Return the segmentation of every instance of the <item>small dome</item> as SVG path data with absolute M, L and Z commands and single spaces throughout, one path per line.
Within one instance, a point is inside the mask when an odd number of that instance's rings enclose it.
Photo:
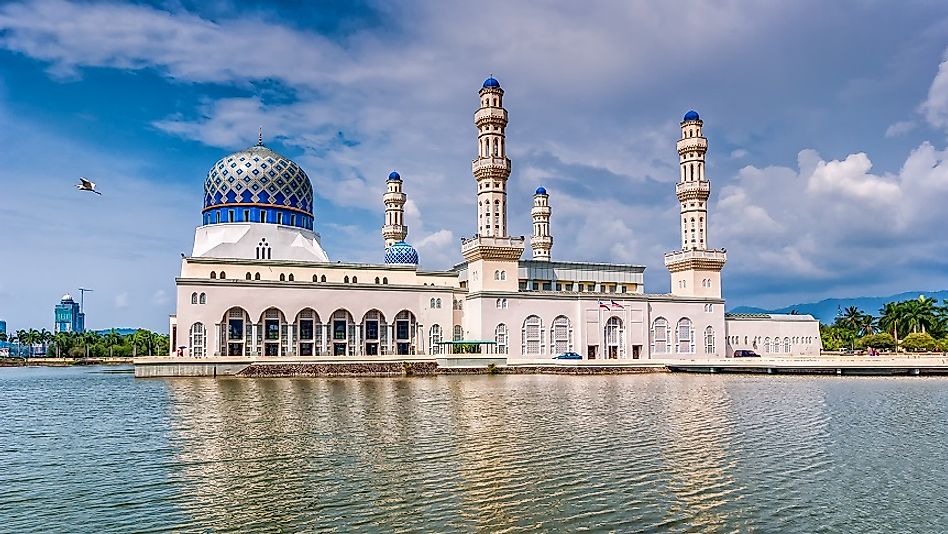
M 418 255 L 416 250 L 409 244 L 403 241 L 398 241 L 386 249 L 385 254 L 385 264 L 418 264 Z
M 489 76 L 483 83 L 482 88 L 500 88 L 500 82 L 492 76 Z
M 692 110 L 690 110 L 683 116 L 683 121 L 694 121 L 699 120 L 699 115 L 696 111 Z
M 394 180 L 399 181 L 401 180 L 400 176 L 398 172 L 393 170 L 388 176 L 388 180 Z
M 67 293 L 63 295 L 61 300 L 64 302 L 73 301 L 73 297 L 68 293 Z
M 546 189 L 543 187 L 541 186 L 537 188 L 535 192 L 536 195 L 546 195 L 547 193 Z

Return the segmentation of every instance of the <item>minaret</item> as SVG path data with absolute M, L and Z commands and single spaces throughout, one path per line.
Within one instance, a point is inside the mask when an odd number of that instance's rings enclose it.
M 385 241 L 386 248 L 399 241 L 404 241 L 408 233 L 408 227 L 404 223 L 404 207 L 406 200 L 406 196 L 402 191 L 402 181 L 398 172 L 392 170 L 386 182 L 387 190 L 383 197 L 383 201 L 385 208 L 385 223 L 381 229 L 382 235 Z
M 534 260 L 543 261 L 550 261 L 550 253 L 553 243 L 553 239 L 550 232 L 550 223 L 551 209 L 549 203 L 549 196 L 544 187 L 537 187 L 534 197 L 534 203 L 531 211 L 533 223 L 533 236 L 531 240 L 531 246 Z
M 474 121 L 478 131 L 478 158 L 473 161 L 472 170 L 477 186 L 478 236 L 507 237 L 507 211 L 506 196 L 507 180 L 510 174 L 510 161 L 506 156 L 505 131 L 508 121 L 507 112 L 503 105 L 504 92 L 497 80 L 491 76 L 484 83 L 479 93 L 480 99 L 480 107 L 475 114 Z
M 677 144 L 680 168 L 679 182 L 676 186 L 676 194 L 680 204 L 681 238 L 681 250 L 665 254 L 665 263 L 671 274 L 673 294 L 687 296 L 721 296 L 720 272 L 726 261 L 726 253 L 722 250 L 708 249 L 708 220 L 707 203 L 711 189 L 705 173 L 705 160 L 708 144 L 702 132 L 703 122 L 696 111 L 691 110 L 684 115 L 681 126 L 682 135 Z
M 467 264 L 465 285 L 471 293 L 502 291 L 509 292 L 518 292 L 518 262 L 524 252 L 525 240 L 524 236 L 512 237 L 508 235 L 507 218 L 507 181 L 511 171 L 511 162 L 506 156 L 505 129 L 508 123 L 506 110 L 503 106 L 504 91 L 494 77 L 490 76 L 483 83 L 479 93 L 479 107 L 474 114 L 474 122 L 477 129 L 477 157 L 472 162 L 472 171 L 476 184 L 476 211 L 477 231 L 472 238 L 461 238 L 461 252 Z M 480 326 L 469 330 L 472 335 L 480 335 Z

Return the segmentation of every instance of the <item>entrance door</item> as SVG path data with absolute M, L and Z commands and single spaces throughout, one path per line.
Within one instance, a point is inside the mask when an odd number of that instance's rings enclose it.
M 597 346 L 595 345 L 589 345 L 587 348 L 587 358 L 591 360 L 596 358 L 597 350 Z
M 632 348 L 632 358 L 634 359 L 638 359 L 640 358 L 641 346 L 639 345 L 633 345 Z

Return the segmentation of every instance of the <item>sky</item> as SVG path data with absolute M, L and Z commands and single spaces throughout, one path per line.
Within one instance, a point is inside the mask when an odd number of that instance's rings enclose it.
M 493 72 L 506 91 L 508 154 L 514 164 L 508 187 L 510 234 L 530 235 L 531 192 L 542 184 L 551 195 L 554 259 L 645 264 L 647 293 L 670 291 L 662 253 L 678 248 L 677 155 L 678 122 L 689 108 L 700 112 L 709 146 L 707 173 L 711 186 L 709 244 L 729 251 L 722 284 L 729 306 L 774 307 L 829 297 L 849 297 L 948 288 L 948 140 L 948 3 L 936 1 L 874 2 L 615 2 L 611 1 L 465 2 L 283 2 L 177 1 L 146 3 L 41 0 L 0 2 L 0 223 L 6 242 L 0 268 L 0 316 L 10 328 L 53 328 L 53 307 L 62 295 L 86 287 L 87 326 L 167 329 L 181 254 L 191 250 L 194 229 L 201 221 L 203 177 L 218 158 L 254 144 L 260 125 L 267 145 L 300 163 L 314 183 L 317 230 L 332 260 L 382 262 L 382 196 L 389 171 L 398 169 L 409 199 L 405 216 L 424 269 L 446 269 L 460 261 L 460 238 L 475 233 L 475 186 L 469 167 L 476 150 L 473 116 L 483 79 Z M 73 188 L 80 175 L 94 179 L 104 195 L 83 194 Z

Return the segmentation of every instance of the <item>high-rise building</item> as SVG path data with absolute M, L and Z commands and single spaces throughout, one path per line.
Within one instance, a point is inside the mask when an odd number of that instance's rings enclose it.
M 79 333 L 84 332 L 84 315 L 79 303 L 75 302 L 71 295 L 67 293 L 62 298 L 60 303 L 55 306 L 55 332 L 75 332 Z

